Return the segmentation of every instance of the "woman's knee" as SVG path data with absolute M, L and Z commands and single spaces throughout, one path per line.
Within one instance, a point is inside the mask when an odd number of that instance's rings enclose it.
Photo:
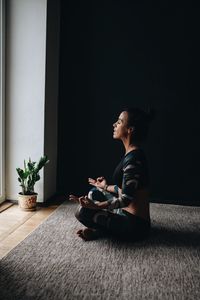
M 105 201 L 106 199 L 105 195 L 95 187 L 94 187 L 89 191 L 88 196 L 88 198 L 92 199 L 90 200 L 99 201 Z
M 79 222 L 83 224 L 83 225 L 87 227 L 94 228 L 96 229 L 97 227 L 93 220 L 94 215 L 96 212 L 96 210 L 82 207 L 83 206 L 79 206 L 76 211 L 75 214 L 75 216 Z
M 93 214 L 93 210 L 83 207 L 80 204 L 77 208 L 77 209 L 75 213 L 75 217 L 80 221 L 86 220 L 90 219 L 92 214 Z
M 83 215 L 83 207 L 80 205 L 79 205 L 76 210 L 75 213 L 75 217 L 79 220 L 80 220 L 82 215 Z
M 110 220 L 108 212 L 103 210 L 101 210 L 97 212 L 93 217 L 93 219 L 94 223 L 95 223 L 101 226 L 108 227 L 109 222 Z

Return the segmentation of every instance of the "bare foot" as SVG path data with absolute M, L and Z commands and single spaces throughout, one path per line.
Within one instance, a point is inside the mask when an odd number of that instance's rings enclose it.
M 98 232 L 94 229 L 88 228 L 84 228 L 86 229 L 81 229 L 77 231 L 77 235 L 83 239 L 83 240 L 88 241 L 92 240 L 97 239 L 99 235 L 98 236 Z

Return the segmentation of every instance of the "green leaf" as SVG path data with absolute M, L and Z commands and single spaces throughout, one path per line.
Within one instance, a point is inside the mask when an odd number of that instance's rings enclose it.
M 25 179 L 25 175 L 23 170 L 19 168 L 16 169 L 16 170 L 20 178 L 23 180 Z
M 32 171 L 34 170 L 34 165 L 35 167 L 36 162 L 31 162 L 29 161 L 27 165 L 29 170 Z
M 30 193 L 34 192 L 34 186 L 36 182 L 40 180 L 39 170 L 46 165 L 49 161 L 46 155 L 44 156 L 42 156 L 39 161 L 37 165 L 36 162 L 33 161 L 32 162 L 30 156 L 28 161 L 27 163 L 24 159 L 24 169 L 16 168 L 18 169 L 16 169 L 19 176 L 18 181 L 21 183 L 22 191 L 23 194 L 32 194 Z
M 42 167 L 45 167 L 43 166 L 49 162 L 49 161 L 46 155 L 42 157 L 41 157 L 37 166 L 37 170 L 39 171 Z
M 24 159 L 24 169 L 26 172 L 26 161 Z
M 35 179 L 36 181 L 40 180 L 40 175 L 38 174 L 36 174 L 36 178 Z
M 30 171 L 29 172 L 28 170 L 24 172 L 24 179 L 27 179 L 30 174 L 31 174 Z

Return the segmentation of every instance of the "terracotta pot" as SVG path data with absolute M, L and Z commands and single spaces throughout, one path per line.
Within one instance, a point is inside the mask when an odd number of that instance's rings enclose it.
M 18 202 L 21 209 L 27 211 L 32 211 L 36 210 L 37 193 L 36 193 L 32 195 L 22 195 L 20 192 L 18 195 Z

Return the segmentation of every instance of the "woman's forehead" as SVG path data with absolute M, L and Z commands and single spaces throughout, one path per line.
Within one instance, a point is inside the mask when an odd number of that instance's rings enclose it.
M 128 119 L 128 113 L 125 111 L 124 111 L 120 113 L 119 118 L 120 120 L 127 121 Z

